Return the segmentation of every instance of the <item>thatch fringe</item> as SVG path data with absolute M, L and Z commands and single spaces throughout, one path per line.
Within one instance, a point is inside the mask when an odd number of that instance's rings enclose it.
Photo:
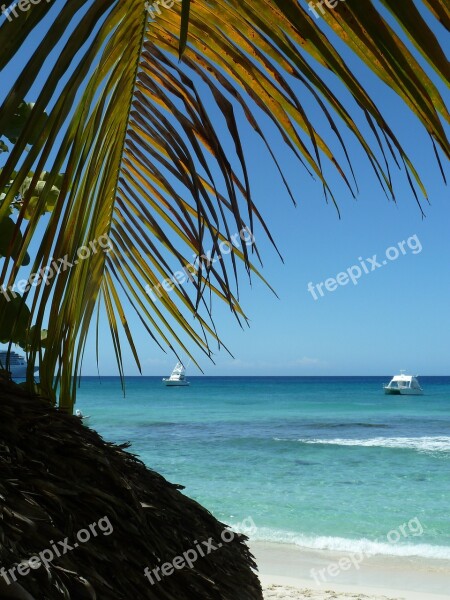
M 67 538 L 72 546 L 78 532 L 106 516 L 113 527 L 112 535 L 100 534 L 50 563 L 47 569 L 42 566 L 25 576 L 17 575 L 17 583 L 8 586 L 0 575 L 0 597 L 4 599 L 47 600 L 68 598 L 78 600 L 97 598 L 103 600 L 262 600 L 262 594 L 253 559 L 245 543 L 245 536 L 236 536 L 234 540 L 195 562 L 195 567 L 178 570 L 153 585 L 143 576 L 146 565 L 150 571 L 210 538 L 218 542 L 225 527 L 200 505 L 180 492 L 181 487 L 169 483 L 120 446 L 105 442 L 97 433 L 83 426 L 78 419 L 57 410 L 45 399 L 29 396 L 16 385 L 0 380 L 0 567 L 8 569 Z

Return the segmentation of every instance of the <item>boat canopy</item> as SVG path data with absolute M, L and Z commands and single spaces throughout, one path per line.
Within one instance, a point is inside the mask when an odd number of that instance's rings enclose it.
M 410 375 L 406 375 L 402 373 L 402 374 L 394 376 L 387 387 L 410 387 L 416 389 L 421 389 L 416 377 Z
M 173 376 L 176 375 L 181 375 L 185 373 L 185 368 L 181 362 L 178 362 L 174 368 L 171 375 Z
M 184 380 L 185 378 L 185 369 L 184 365 L 180 362 L 178 362 L 174 368 L 169 378 L 169 381 L 173 381 Z

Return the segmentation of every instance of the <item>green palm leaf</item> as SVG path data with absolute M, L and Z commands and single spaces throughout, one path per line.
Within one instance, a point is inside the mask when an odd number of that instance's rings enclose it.
M 12 284 L 49 205 L 53 211 L 45 217 L 45 234 L 34 257 L 33 273 L 61 258 L 74 265 L 23 294 L 29 309 L 29 385 L 35 364 L 39 361 L 42 392 L 54 396 L 59 385 L 62 408 L 72 410 L 76 383 L 94 311 L 102 309 L 108 320 L 120 373 L 123 377 L 121 334 L 122 329 L 138 365 L 139 360 L 129 322 L 129 311 L 135 311 L 151 337 L 162 347 L 191 354 L 193 347 L 211 357 L 211 340 L 221 345 L 212 317 L 210 302 L 213 295 L 226 302 L 240 323 L 247 321 L 239 302 L 237 284 L 241 263 L 249 273 L 261 277 L 250 258 L 259 256 L 256 245 L 233 245 L 233 234 L 261 227 L 273 241 L 254 201 L 236 111 L 240 111 L 272 155 L 292 199 L 293 195 L 259 117 L 263 113 L 275 126 L 290 151 L 323 186 L 325 196 L 336 202 L 323 168 L 329 161 L 354 196 L 357 187 L 343 131 L 350 132 L 359 142 L 386 194 L 396 200 L 390 173 L 391 164 L 403 164 L 417 200 L 427 196 L 417 171 L 376 105 L 311 13 L 295 0 L 216 0 L 175 3 L 150 20 L 143 0 L 69 0 L 58 10 L 47 3 L 35 4 L 26 19 L 16 18 L 0 26 L 1 68 L 12 67 L 20 54 L 28 59 L 8 91 L 0 111 L 0 132 L 6 133 L 20 105 L 36 88 L 40 89 L 0 173 L 0 190 L 5 190 L 0 215 L 2 223 L 21 189 L 24 193 L 16 227 L 23 231 L 6 250 L 0 283 Z M 426 128 L 436 148 L 449 157 L 449 145 L 442 122 L 450 118 L 436 85 L 370 0 L 347 0 L 323 15 L 323 21 L 384 82 L 398 94 Z M 449 66 L 436 38 L 411 1 L 382 0 L 409 39 L 443 81 L 448 82 Z M 372 129 L 376 143 L 369 144 L 355 123 L 355 113 L 343 105 L 314 65 L 323 65 L 345 85 Z M 330 139 L 324 139 L 302 103 L 300 89 L 312 95 L 330 129 Z M 449 14 L 445 2 L 426 0 L 430 14 L 448 28 Z M 88 258 L 80 260 L 79 249 L 107 236 L 112 246 L 91 251 Z M 26 47 L 26 37 L 48 25 L 49 30 L 35 49 Z M 188 274 L 189 286 L 177 281 L 172 290 L 160 285 L 176 272 Z M 192 255 L 218 258 L 227 248 L 230 260 L 194 262 Z M 215 127 L 213 115 L 221 115 L 224 126 L 220 134 Z M 342 159 L 333 151 L 335 139 L 342 149 Z M 41 341 L 41 329 L 48 329 L 45 349 Z M 156 302 L 147 292 L 157 288 Z M 44 187 L 38 177 L 46 170 Z

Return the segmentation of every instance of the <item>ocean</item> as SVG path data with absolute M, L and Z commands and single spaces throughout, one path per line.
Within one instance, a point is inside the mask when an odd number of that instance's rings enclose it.
M 252 539 L 294 544 L 305 548 L 339 550 L 403 556 L 418 556 L 450 559 L 450 377 L 420 377 L 425 394 L 419 397 L 385 396 L 381 388 L 390 377 L 190 377 L 191 387 L 173 388 L 162 386 L 161 377 L 126 378 L 126 398 L 122 394 L 119 379 L 114 377 L 87 377 L 82 379 L 76 407 L 91 417 L 89 424 L 107 440 L 119 443 L 131 442 L 131 451 L 170 481 L 185 486 L 184 493 L 202 504 L 220 520 L 232 526 L 250 517 L 257 528 Z

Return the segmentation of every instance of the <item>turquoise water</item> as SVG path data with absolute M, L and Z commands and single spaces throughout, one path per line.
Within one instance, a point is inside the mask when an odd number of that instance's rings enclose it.
M 251 516 L 257 527 L 253 538 L 297 544 L 304 547 L 392 554 L 450 558 L 450 377 L 420 379 L 426 393 L 420 397 L 385 396 L 380 386 L 390 378 L 366 377 L 319 378 L 291 377 L 239 377 L 191 378 L 190 388 L 166 388 L 159 377 L 127 378 L 127 394 L 124 400 L 118 378 L 84 378 L 76 406 L 91 417 L 90 425 L 108 440 L 120 443 L 130 441 L 132 450 L 148 465 L 171 481 L 185 485 L 185 493 L 205 506 L 220 520 L 232 524 Z

